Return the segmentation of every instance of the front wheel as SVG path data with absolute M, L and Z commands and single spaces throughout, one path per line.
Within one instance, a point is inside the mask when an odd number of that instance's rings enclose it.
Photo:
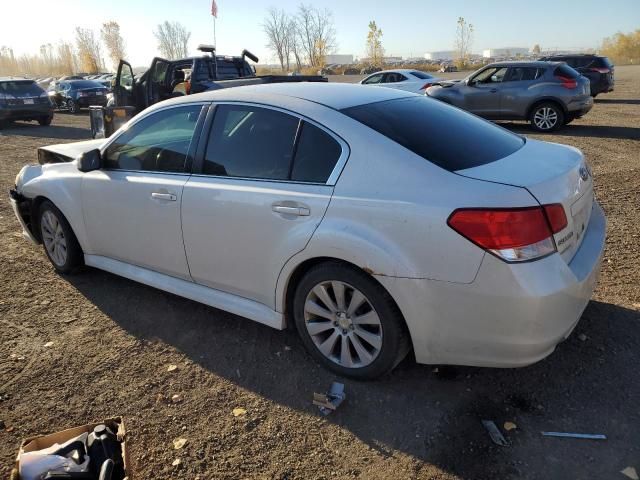
M 533 129 L 540 132 L 549 132 L 554 131 L 564 125 L 564 113 L 560 107 L 557 104 L 549 102 L 545 102 L 534 107 L 530 115 L 530 122 Z
M 402 316 L 390 295 L 371 277 L 359 269 L 336 262 L 331 262 L 316 266 L 305 275 L 297 286 L 293 303 L 293 315 L 297 329 L 306 348 L 321 364 L 338 374 L 358 379 L 371 379 L 389 372 L 405 357 L 409 349 L 409 337 Z
M 83 253 L 77 239 L 64 215 L 50 201 L 46 201 L 41 204 L 38 217 L 41 237 L 45 252 L 55 269 L 58 273 L 66 274 L 70 273 L 83 263 Z
M 68 99 L 67 102 L 67 106 L 68 110 L 71 114 L 75 114 L 78 113 L 79 109 L 78 105 L 77 104 L 73 99 Z

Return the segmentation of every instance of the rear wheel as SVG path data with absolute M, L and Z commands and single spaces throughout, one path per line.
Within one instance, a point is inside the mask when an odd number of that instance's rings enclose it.
M 38 123 L 42 126 L 49 126 L 52 122 L 53 116 L 49 116 L 45 117 L 42 117 L 38 119 Z
M 542 132 L 549 132 L 554 131 L 561 127 L 564 123 L 564 113 L 560 107 L 556 104 L 551 102 L 544 102 L 534 107 L 531 112 L 529 120 L 533 129 Z
M 293 316 L 298 331 L 307 349 L 322 365 L 339 374 L 359 379 L 371 379 L 389 372 L 405 357 L 409 349 L 409 338 L 402 316 L 390 295 L 370 276 L 353 267 L 336 262 L 330 262 L 313 267 L 302 279 L 296 289 L 293 305 Z
M 46 201 L 41 204 L 38 218 L 41 238 L 47 256 L 57 271 L 64 274 L 70 273 L 83 263 L 83 253 L 77 239 L 64 215 L 50 201 Z

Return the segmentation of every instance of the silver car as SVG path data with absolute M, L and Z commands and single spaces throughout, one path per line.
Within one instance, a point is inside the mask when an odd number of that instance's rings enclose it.
M 562 62 L 536 62 L 500 62 L 491 64 L 473 73 L 461 81 L 442 82 L 427 89 L 426 95 L 456 106 L 488 119 L 497 120 L 528 120 L 534 130 L 546 132 L 553 131 L 586 114 L 593 107 L 593 99 L 590 95 L 590 80 Z
M 134 118 L 108 139 L 45 147 L 38 153 L 42 164 L 25 166 L 17 176 L 10 200 L 27 239 L 41 244 L 57 272 L 68 274 L 84 263 L 239 315 L 278 329 L 294 325 L 310 353 L 321 363 L 341 375 L 370 379 L 391 370 L 412 349 L 419 363 L 510 367 L 527 365 L 546 357 L 573 330 L 592 294 L 601 261 L 605 237 L 605 217 L 593 194 L 593 182 L 582 153 L 574 148 L 525 139 L 487 121 L 427 97 L 398 90 L 342 84 L 299 83 L 238 87 L 182 97 L 155 104 Z

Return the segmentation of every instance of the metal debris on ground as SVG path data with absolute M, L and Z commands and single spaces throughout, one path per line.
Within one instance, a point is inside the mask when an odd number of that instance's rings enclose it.
M 317 406 L 322 414 L 326 416 L 338 408 L 339 405 L 345 400 L 346 396 L 344 392 L 344 384 L 337 382 L 333 382 L 328 392 L 324 394 L 314 393 L 313 398 L 313 404 Z
M 489 434 L 492 441 L 496 444 L 500 446 L 508 446 L 509 444 L 496 425 L 493 421 L 489 420 L 482 420 L 481 422 Z
M 602 440 L 606 440 L 606 435 L 602 434 L 590 434 L 576 433 L 554 432 L 540 432 L 544 436 L 555 437 L 568 438 L 585 439 Z

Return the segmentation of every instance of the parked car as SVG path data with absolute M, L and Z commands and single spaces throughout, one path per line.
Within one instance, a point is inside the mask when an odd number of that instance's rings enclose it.
M 352 67 L 348 67 L 343 71 L 343 75 L 358 75 L 360 74 L 360 70 L 358 68 Z
M 411 69 L 399 69 L 395 70 L 386 70 L 375 73 L 365 78 L 359 83 L 363 85 L 381 86 L 403 90 L 415 93 L 424 94 L 425 89 L 442 80 L 425 72 Z
M 18 79 L 11 77 L 0 77 L 0 127 L 10 121 L 17 120 L 37 121 L 41 125 L 50 125 L 54 115 L 54 108 L 47 94 L 34 80 Z
M 40 148 L 39 161 L 60 163 L 25 166 L 18 174 L 10 199 L 26 238 L 41 243 L 55 270 L 68 275 L 83 263 L 282 329 L 291 321 L 314 358 L 337 374 L 370 379 L 390 370 L 413 348 L 418 363 L 511 367 L 527 365 L 546 357 L 574 329 L 594 289 L 605 242 L 605 217 L 593 194 L 593 183 L 582 153 L 575 148 L 523 138 L 489 122 L 438 101 L 404 91 L 345 84 L 294 83 L 231 88 L 172 99 L 145 110 L 111 138 Z
M 94 105 L 103 106 L 107 104 L 107 95 L 109 88 L 105 87 L 102 83 L 92 80 L 72 80 L 68 81 L 59 81 L 55 86 L 50 87 L 49 94 L 58 109 L 65 109 L 74 114 L 79 112 L 81 108 L 87 108 Z
M 443 82 L 427 89 L 426 95 L 464 109 L 483 117 L 494 120 L 528 120 L 532 128 L 538 131 L 547 132 L 555 130 L 590 111 L 593 105 L 593 99 L 590 95 L 589 80 L 564 63 L 536 61 L 532 62 L 517 61 L 492 63 L 480 69 L 461 81 Z
M 448 65 L 444 65 L 437 71 L 440 73 L 458 72 L 458 68 L 456 67 L 458 66 L 446 64 Z
M 382 69 L 382 68 L 375 66 L 369 66 L 362 68 L 359 73 L 362 75 L 368 75 L 372 73 L 380 72 Z
M 614 66 L 607 57 L 590 54 L 577 54 L 575 55 L 556 55 L 543 57 L 539 60 L 565 62 L 576 71 L 590 80 L 591 95 L 595 98 L 598 94 L 610 92 L 614 90 L 615 81 L 614 76 Z

